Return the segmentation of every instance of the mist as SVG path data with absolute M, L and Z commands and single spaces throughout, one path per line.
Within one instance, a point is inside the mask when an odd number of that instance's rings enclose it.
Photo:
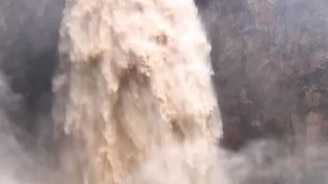
M 52 101 L 51 82 L 53 73 L 57 62 L 58 32 L 64 5 L 64 1 L 39 0 L 21 0 L 17 1 L 3 0 L 0 3 L 0 105 L 0 174 L 0 182 L 6 184 L 19 184 L 58 183 L 60 178 L 57 171 L 56 152 L 57 148 L 53 134 L 53 127 L 51 111 Z
M 327 109 L 327 83 L 328 15 L 327 11 L 328 3 L 324 0 L 307 1 L 303 0 L 270 0 L 266 1 L 250 0 L 206 0 L 195 1 L 212 48 L 211 55 L 212 67 L 214 71 L 212 82 L 215 86 L 223 124 L 223 136 L 220 147 L 224 148 L 224 153 L 219 164 L 223 164 L 232 183 L 241 184 L 316 184 L 328 182 Z M 64 7 L 64 0 L 21 0 L 17 1 L 1 0 L 0 5 L 0 122 L 0 182 L 7 184 L 46 184 L 59 183 L 63 176 L 58 166 L 58 155 L 60 144 L 54 134 L 55 129 L 52 113 L 53 102 L 52 80 L 59 61 L 58 52 L 58 44 L 60 24 Z

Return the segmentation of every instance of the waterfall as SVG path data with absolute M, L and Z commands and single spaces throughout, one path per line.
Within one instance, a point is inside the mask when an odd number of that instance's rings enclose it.
M 218 146 L 218 140 L 222 134 L 220 114 L 211 82 L 210 48 L 198 16 L 197 10 L 192 0 L 71 0 L 67 0 L 60 32 L 60 43 L 59 47 L 61 62 L 54 80 L 54 91 L 56 95 L 54 113 L 58 138 L 62 140 L 61 166 L 70 180 L 66 183 L 101 184 L 202 184 L 227 183 L 224 172 L 220 165 L 220 150 Z

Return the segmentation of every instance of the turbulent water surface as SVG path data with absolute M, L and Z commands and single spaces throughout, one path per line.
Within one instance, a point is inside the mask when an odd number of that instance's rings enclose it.
M 62 62 L 54 82 L 56 97 L 55 113 L 59 136 L 64 139 L 65 144 L 61 154 L 63 169 L 70 179 L 67 183 L 117 184 L 144 183 L 161 184 L 195 184 L 226 183 L 223 172 L 219 166 L 219 151 L 216 144 L 221 134 L 221 120 L 211 83 L 211 69 L 209 59 L 210 47 L 203 32 L 193 0 L 168 1 L 164 0 L 67 0 L 67 3 L 62 24 L 60 50 Z

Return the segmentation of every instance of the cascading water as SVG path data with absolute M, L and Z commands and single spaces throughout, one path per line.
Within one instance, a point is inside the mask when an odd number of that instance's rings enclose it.
M 211 84 L 209 54 L 210 48 L 197 15 L 197 10 L 192 0 L 182 0 L 176 1 L 158 0 L 67 0 L 61 30 L 61 41 L 60 46 L 61 64 L 54 81 L 54 88 L 57 99 L 54 110 L 57 126 L 58 134 L 64 143 L 61 157 L 63 169 L 69 179 L 66 183 L 103 184 L 128 184 L 132 183 L 173 184 L 195 184 L 228 183 L 220 166 L 220 151 L 217 147 L 217 142 L 221 134 L 221 120 Z
M 221 120 L 210 82 L 211 69 L 208 56 L 210 49 L 197 16 L 197 12 L 191 0 L 170 1 L 158 0 L 67 0 L 61 32 L 60 50 L 61 62 L 53 84 L 56 99 L 52 99 L 51 83 L 53 70 L 57 60 L 57 40 L 63 0 L 2 0 L 0 7 L 0 183 L 9 184 L 146 184 L 212 184 L 317 184 L 328 183 L 327 110 L 327 54 L 327 4 L 325 0 L 258 1 L 250 0 L 196 0 L 212 47 L 211 58 L 215 74 L 212 79 L 215 85 L 224 123 L 224 138 L 221 143 L 235 151 L 220 150 L 216 144 L 221 134 Z M 55 133 L 57 137 L 53 138 L 54 126 L 50 111 L 54 102 Z

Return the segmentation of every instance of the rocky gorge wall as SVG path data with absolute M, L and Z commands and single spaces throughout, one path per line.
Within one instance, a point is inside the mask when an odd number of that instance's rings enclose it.
M 302 0 L 269 0 L 265 1 L 249 0 L 239 0 L 233 1 L 221 0 L 200 1 L 200 10 L 212 44 L 212 63 L 215 74 L 213 81 L 217 89 L 218 99 L 222 111 L 224 131 L 224 144 L 232 148 L 238 148 L 249 140 L 266 137 L 317 140 L 321 140 L 327 137 L 327 48 L 327 33 L 328 25 L 327 21 L 328 15 L 326 11 L 327 3 L 323 0 L 308 1 Z

